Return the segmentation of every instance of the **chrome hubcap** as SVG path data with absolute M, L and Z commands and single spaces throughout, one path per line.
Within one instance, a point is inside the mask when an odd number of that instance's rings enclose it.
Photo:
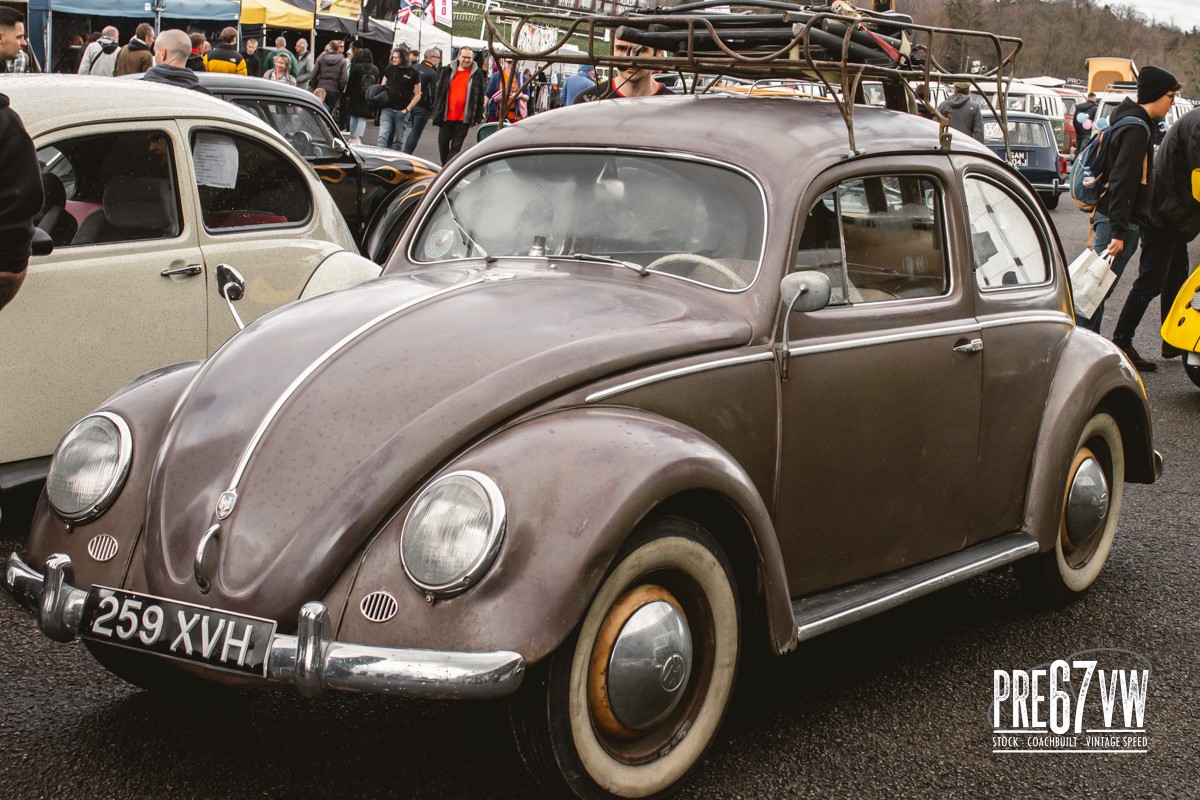
M 1110 503 L 1109 486 L 1103 469 L 1097 458 L 1089 456 L 1079 464 L 1072 481 L 1068 494 L 1065 517 L 1065 531 L 1068 539 L 1073 546 L 1078 547 L 1087 542 L 1102 529 L 1107 519 Z
M 693 644 L 685 615 L 677 606 L 664 600 L 655 600 L 639 607 L 623 625 L 613 645 L 607 671 L 607 696 L 614 716 L 621 725 L 633 731 L 645 730 L 666 718 L 675 708 L 683 696 L 691 673 L 693 658 Z

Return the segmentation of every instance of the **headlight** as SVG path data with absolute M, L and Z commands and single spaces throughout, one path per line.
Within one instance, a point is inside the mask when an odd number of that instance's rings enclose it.
M 115 414 L 100 412 L 83 419 L 70 430 L 57 447 L 51 463 L 46 483 L 48 499 L 54 510 L 66 521 L 78 524 L 88 522 L 104 513 L 122 488 L 130 466 L 132 447 L 130 430 L 124 420 Z
M 446 475 L 434 481 L 419 495 L 407 517 L 401 533 L 400 556 L 406 575 L 420 589 L 436 596 L 450 596 L 473 586 L 490 567 L 499 550 L 506 524 L 505 506 L 499 487 L 488 476 L 472 471 L 461 471 Z

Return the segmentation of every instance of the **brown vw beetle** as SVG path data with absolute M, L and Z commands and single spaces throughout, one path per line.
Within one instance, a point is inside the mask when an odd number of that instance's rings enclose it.
M 1065 601 L 1092 587 L 1113 545 L 1125 482 L 1153 482 L 1160 469 L 1138 373 L 1112 344 L 1075 326 L 1061 247 L 1041 203 L 1015 171 L 978 144 L 909 114 L 857 107 L 852 139 L 835 103 L 721 95 L 602 101 L 534 117 L 501 131 L 465 153 L 439 176 L 379 280 L 289 305 L 250 324 L 205 362 L 160 370 L 122 389 L 67 434 L 57 450 L 23 557 L 9 557 L 5 586 L 55 640 L 80 636 L 101 664 L 134 683 L 171 689 L 190 681 L 447 698 L 510 697 L 517 744 L 532 770 L 552 788 L 586 798 L 655 797 L 678 786 L 713 741 L 729 702 L 740 657 L 750 648 L 784 655 L 809 638 L 1010 562 L 1034 591 Z

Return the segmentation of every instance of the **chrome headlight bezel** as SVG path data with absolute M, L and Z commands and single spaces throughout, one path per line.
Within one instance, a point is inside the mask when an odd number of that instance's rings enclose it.
M 107 511 L 123 487 L 129 473 L 132 457 L 132 435 L 129 427 L 123 418 L 110 412 L 96 412 L 85 417 L 75 424 L 61 440 L 55 450 L 47 477 L 47 498 L 54 513 L 66 522 L 75 525 L 85 524 L 97 518 Z M 117 462 L 115 471 L 95 501 L 89 503 L 86 508 L 78 512 L 63 512 L 55 502 L 51 489 L 51 477 L 59 460 L 60 451 L 72 438 L 84 423 L 93 419 L 103 419 L 115 428 L 117 435 Z
M 401 563 L 408 580 L 420 591 L 436 597 L 449 597 L 460 593 L 477 584 L 494 562 L 502 545 L 507 523 L 507 511 L 502 492 L 494 480 L 482 473 L 471 470 L 458 470 L 438 477 L 423 488 L 412 503 L 401 530 L 399 549 Z M 451 478 L 460 479 L 465 478 L 474 482 L 482 489 L 487 499 L 491 518 L 485 544 L 469 567 L 461 571 L 457 578 L 440 584 L 431 583 L 416 576 L 405 555 L 405 544 L 409 537 L 421 535 L 417 527 L 422 521 L 416 517 L 423 501 L 429 493 L 443 482 Z

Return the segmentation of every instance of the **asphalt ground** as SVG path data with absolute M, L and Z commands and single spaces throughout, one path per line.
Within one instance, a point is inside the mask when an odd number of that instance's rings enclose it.
M 1200 396 L 1176 361 L 1145 377 L 1166 472 L 1154 486 L 1127 486 L 1118 537 L 1104 573 L 1086 599 L 1064 608 L 1048 608 L 1027 600 L 1008 569 L 977 578 L 804 645 L 788 657 L 743 667 L 731 709 L 712 749 L 679 796 L 683 798 L 1176 798 L 1200 797 L 1200 618 L 1197 614 L 1198 551 Z M 539 798 L 544 796 L 518 763 L 503 703 L 443 704 L 341 694 L 310 701 L 296 695 L 243 692 L 221 697 L 166 699 L 132 688 L 101 669 L 78 641 L 63 645 L 42 638 L 30 617 L 0 600 L 0 798 L 55 798 Z M 994 754 L 992 735 L 993 670 L 1029 669 L 1097 647 L 1139 652 L 1153 667 L 1145 710 L 1146 752 L 1115 754 Z M 1066 201 L 1053 215 L 1069 258 L 1083 248 L 1087 219 Z M 1147 319 L 1136 342 L 1143 354 L 1158 353 L 1156 326 Z M 1134 262 L 1109 304 L 1108 333 L 1136 267 Z M 10 536 L 0 544 L 5 554 L 23 542 Z

